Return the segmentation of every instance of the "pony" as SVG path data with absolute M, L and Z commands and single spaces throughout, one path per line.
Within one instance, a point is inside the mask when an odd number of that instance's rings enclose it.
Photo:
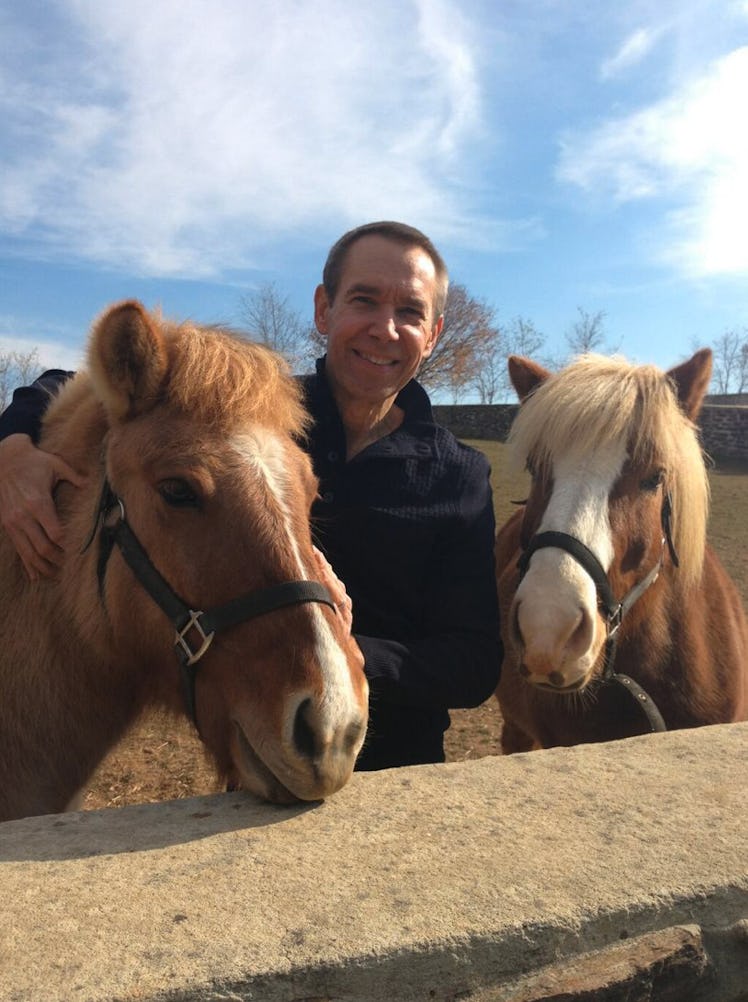
M 132 299 L 110 307 L 92 325 L 85 368 L 65 384 L 44 415 L 40 446 L 61 456 L 86 479 L 83 488 L 60 482 L 54 496 L 65 534 L 64 564 L 54 578 L 30 582 L 5 532 L 0 537 L 0 820 L 69 810 L 101 760 L 146 707 L 158 706 L 191 718 L 220 776 L 266 800 L 282 803 L 325 799 L 349 779 L 364 738 L 368 714 L 368 691 L 361 654 L 324 584 L 311 538 L 310 510 L 318 486 L 302 444 L 307 420 L 298 385 L 279 356 L 224 329 L 169 322 Z
M 525 357 L 509 357 L 509 375 L 522 403 L 508 436 L 514 460 L 525 465 L 532 478 L 528 498 L 498 532 L 495 551 L 505 659 L 497 695 L 504 723 L 500 742 L 504 753 L 586 742 L 607 741 L 644 733 L 745 719 L 748 708 L 748 625 L 738 592 L 706 541 L 709 490 L 705 463 L 695 425 L 711 375 L 712 353 L 706 348 L 666 373 L 651 365 L 635 366 L 620 358 L 584 355 L 555 375 Z

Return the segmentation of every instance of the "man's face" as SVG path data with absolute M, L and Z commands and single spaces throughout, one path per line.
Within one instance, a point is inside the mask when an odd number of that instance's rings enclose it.
M 434 316 L 434 302 L 437 286 L 436 272 L 430 256 L 417 246 L 407 246 L 378 235 L 361 237 L 350 247 L 345 258 L 339 285 L 334 301 L 330 303 L 322 285 L 315 292 L 315 321 L 318 329 L 327 339 L 327 373 L 336 396 L 377 404 L 395 395 L 416 373 L 422 361 L 430 355 L 441 331 L 442 318 Z

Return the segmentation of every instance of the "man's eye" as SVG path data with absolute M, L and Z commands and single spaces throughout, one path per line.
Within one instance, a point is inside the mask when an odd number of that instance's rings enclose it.
M 183 507 L 200 508 L 200 498 L 189 482 L 181 478 L 168 478 L 160 482 L 158 486 L 159 493 L 165 502 L 171 506 L 179 508 Z

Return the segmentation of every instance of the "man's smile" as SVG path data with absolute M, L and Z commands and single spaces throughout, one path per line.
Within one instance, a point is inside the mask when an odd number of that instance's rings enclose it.
M 397 360 L 374 356 L 354 348 L 353 351 L 356 355 L 366 361 L 378 366 L 393 366 L 397 364 Z

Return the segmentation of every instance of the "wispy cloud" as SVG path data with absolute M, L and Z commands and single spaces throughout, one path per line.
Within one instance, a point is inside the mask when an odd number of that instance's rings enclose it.
M 627 37 L 619 49 L 614 55 L 603 62 L 600 71 L 601 78 L 605 80 L 615 77 L 639 64 L 649 55 L 664 32 L 664 28 L 640 28 Z
M 46 338 L 37 334 L 26 336 L 0 332 L 0 356 L 17 353 L 25 357 L 33 358 L 38 364 L 38 372 L 51 368 L 61 368 L 72 371 L 78 369 L 81 365 L 84 353 L 83 346 L 71 348 L 70 344 L 64 342 L 57 338 Z M 4 326 L 4 318 L 0 318 L 0 326 Z
M 692 276 L 748 273 L 748 185 L 748 134 L 745 128 L 745 96 L 748 91 L 748 46 L 734 50 L 661 101 L 625 117 L 614 119 L 587 133 L 566 134 L 563 143 L 556 176 L 595 195 L 611 198 L 618 203 L 659 198 L 667 242 L 658 247 L 659 255 Z
M 36 24 L 26 37 L 15 25 L 18 48 L 12 74 L 6 74 L 2 112 L 9 125 L 0 176 L 0 225 L 19 247 L 27 242 L 39 254 L 63 254 L 148 275 L 216 276 L 224 269 L 250 265 L 268 237 L 302 232 L 332 218 L 341 226 L 368 217 L 400 215 L 438 235 L 468 231 L 481 240 L 480 222 L 470 218 L 469 197 L 460 181 L 460 158 L 481 130 L 481 94 L 466 20 L 451 0 L 384 0 L 368 9 L 339 0 L 300 4 L 285 0 L 256 0 L 251 4 L 205 0 L 131 0 L 126 4 L 102 4 L 97 0 L 69 0 L 62 7 L 70 21 L 58 44 L 51 32 L 44 41 L 46 70 L 39 75 L 37 59 L 23 59 L 23 44 L 42 29 Z

